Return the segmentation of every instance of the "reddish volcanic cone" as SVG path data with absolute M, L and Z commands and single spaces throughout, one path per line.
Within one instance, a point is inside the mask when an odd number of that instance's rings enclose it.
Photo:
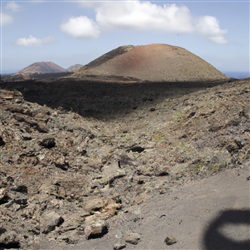
M 206 81 L 225 80 L 228 78 L 211 65 L 194 54 L 180 47 L 163 44 L 149 44 L 151 45 L 139 46 L 122 46 L 107 53 L 86 65 L 79 70 L 75 76 L 78 77 L 90 76 L 105 77 L 125 77 L 138 79 L 140 81 L 168 82 L 198 81 Z
M 38 73 L 36 74 L 54 73 L 59 73 L 66 72 L 66 70 L 58 65 L 52 62 L 37 62 L 32 64 L 18 72 L 15 74 L 33 74 Z

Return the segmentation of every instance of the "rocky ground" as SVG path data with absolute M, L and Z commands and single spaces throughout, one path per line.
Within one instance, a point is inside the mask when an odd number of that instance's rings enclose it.
M 91 241 L 93 249 L 99 237 L 105 238 L 125 215 L 134 217 L 130 220 L 142 220 L 139 214 L 135 212 L 137 207 L 147 203 L 154 196 L 171 193 L 173 189 L 193 181 L 216 174 L 227 169 L 241 170 L 250 164 L 250 79 L 235 81 L 219 85 L 186 83 L 180 84 L 149 83 L 145 84 L 123 84 L 86 82 L 71 79 L 54 81 L 31 81 L 0 84 L 0 211 L 1 215 L 0 228 L 0 248 L 38 249 L 40 240 L 51 241 L 62 246 Z M 123 240 L 112 247 L 118 249 L 135 245 L 143 240 L 140 232 L 127 232 Z M 175 244 L 175 238 L 165 239 L 165 245 Z

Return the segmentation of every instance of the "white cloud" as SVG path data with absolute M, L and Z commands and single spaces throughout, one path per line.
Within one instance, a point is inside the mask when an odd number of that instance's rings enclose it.
M 220 44 L 224 44 L 228 43 L 224 36 L 227 32 L 227 30 L 224 30 L 220 28 L 219 22 L 215 17 L 211 16 L 204 16 L 198 19 L 196 27 L 198 32 L 199 32 L 213 42 Z
M 178 6 L 174 4 L 170 4 L 162 6 L 148 2 L 143 2 L 136 1 L 132 2 L 106 3 L 96 9 L 96 19 L 99 25 L 110 28 L 130 28 L 142 30 L 157 30 L 178 33 L 188 33 L 192 31 L 192 21 L 190 13 L 188 8 L 184 6 Z
M 92 20 L 85 16 L 77 17 L 72 18 L 67 22 L 62 25 L 62 30 L 75 37 L 88 38 L 98 37 L 99 33 L 107 30 L 111 31 L 114 29 L 129 29 L 149 31 L 156 31 L 169 32 L 179 34 L 186 34 L 197 33 L 204 36 L 213 42 L 220 44 L 228 43 L 224 36 L 228 32 L 220 28 L 219 22 L 214 16 L 203 16 L 198 18 L 193 16 L 190 11 L 185 5 L 169 4 L 160 5 L 147 1 L 134 0 L 134 1 L 125 0 L 118 2 L 111 1 L 93 2 L 78 2 L 78 5 L 85 8 L 92 8 L 95 12 L 95 20 Z
M 12 1 L 7 3 L 5 8 L 8 10 L 15 12 L 16 12 L 20 11 L 20 7 L 16 2 Z
M 97 25 L 94 21 L 89 18 L 85 16 L 80 16 L 78 17 L 71 17 L 68 21 L 64 22 L 61 26 L 61 30 L 69 35 L 74 37 L 77 38 L 94 38 L 98 37 L 99 33 L 99 29 Z
M 13 19 L 10 15 L 4 13 L 0 13 L 0 24 L 1 26 L 12 23 Z
M 29 37 L 25 38 L 19 38 L 16 42 L 17 45 L 19 46 L 23 46 L 28 47 L 33 46 L 37 47 L 48 44 L 52 43 L 54 40 L 55 39 L 51 37 L 41 38 L 37 38 L 31 35 Z

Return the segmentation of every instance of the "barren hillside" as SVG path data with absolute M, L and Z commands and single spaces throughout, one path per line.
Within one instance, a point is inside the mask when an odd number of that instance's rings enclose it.
M 111 77 L 124 77 L 136 79 L 140 81 L 163 82 L 178 82 L 201 81 L 209 81 L 224 80 L 228 78 L 211 65 L 192 53 L 180 47 L 163 44 L 149 44 L 151 45 L 139 46 L 122 46 L 107 53 L 88 64 L 75 74 L 76 77 L 92 76 Z
M 153 197 L 173 191 L 176 187 L 232 168 L 238 170 L 249 164 L 250 145 L 249 141 L 250 115 L 250 79 L 210 87 L 198 84 L 172 84 L 158 83 L 136 84 L 120 84 L 89 82 L 74 80 L 46 81 L 27 81 L 15 83 L 0 83 L 0 210 L 1 216 L 0 229 L 0 248 L 40 249 L 39 240 L 51 241 L 68 248 L 67 244 L 83 243 L 81 249 L 95 248 L 99 237 L 104 236 L 105 246 L 116 243 L 115 238 L 109 238 L 109 232 L 116 229 L 116 224 L 126 218 L 132 217 L 127 227 L 120 227 L 123 236 L 134 225 L 142 220 L 135 211 Z M 134 247 L 130 240 L 119 235 L 119 240 L 126 240 L 127 247 Z M 187 224 L 183 223 L 178 219 L 178 229 Z M 142 237 L 137 249 L 145 242 Z M 173 221 L 180 218 L 169 218 Z M 147 238 L 151 243 L 154 239 Z

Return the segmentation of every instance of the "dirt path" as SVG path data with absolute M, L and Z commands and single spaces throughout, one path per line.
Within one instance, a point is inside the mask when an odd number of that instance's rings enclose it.
M 128 232 L 140 233 L 141 239 L 137 245 L 126 243 L 126 249 L 203 249 L 207 250 L 224 249 L 249 249 L 250 245 L 250 182 L 249 178 L 250 174 L 250 167 L 246 166 L 239 170 L 229 170 L 219 174 L 202 180 L 188 183 L 184 186 L 178 187 L 165 194 L 158 194 L 151 198 L 149 202 L 144 205 L 135 207 L 125 214 L 112 225 L 108 234 L 99 239 L 87 240 L 83 241 L 76 245 L 67 247 L 50 245 L 44 242 L 39 244 L 40 249 L 113 249 L 115 243 L 124 243 L 124 235 Z M 178 243 L 171 245 L 167 245 L 164 241 L 166 237 L 174 237 Z

